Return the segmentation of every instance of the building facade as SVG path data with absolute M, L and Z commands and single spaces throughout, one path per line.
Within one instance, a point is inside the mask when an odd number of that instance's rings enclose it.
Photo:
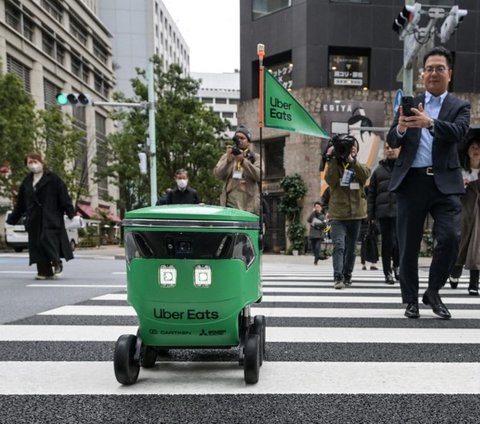
M 158 55 L 161 59 L 165 70 L 173 63 L 180 65 L 184 75 L 188 75 L 190 68 L 189 48 L 170 14 L 161 0 L 98 0 L 99 17 L 113 35 L 113 44 L 114 66 L 117 83 L 116 89 L 129 97 L 133 96 L 130 80 L 136 77 L 135 68 L 146 69 L 150 58 L 154 55 Z
M 196 80 L 200 80 L 200 87 L 197 96 L 205 105 L 209 107 L 220 117 L 229 121 L 230 128 L 225 134 L 229 138 L 233 137 L 238 124 L 237 115 L 237 110 L 240 97 L 240 76 L 239 72 L 227 73 L 198 73 L 192 72 L 191 77 Z
M 392 29 L 393 22 L 405 4 L 405 0 L 280 0 L 276 1 L 249 0 L 240 2 L 241 100 L 238 111 L 238 120 L 250 127 L 258 144 L 260 133 L 258 129 L 259 62 L 257 56 L 257 43 L 265 44 L 265 64 L 283 84 L 330 134 L 350 131 L 351 125 L 376 127 L 373 131 L 356 130 L 355 134 L 360 140 L 360 159 L 372 167 L 376 166 L 381 145 L 385 138 L 385 128 L 391 124 L 396 90 L 402 87 L 403 43 Z M 304 200 L 303 223 L 325 187 L 320 168 L 320 156 L 328 141 L 295 133 L 264 127 L 262 144 L 265 169 L 263 187 L 270 205 L 269 230 L 266 246 L 275 251 L 284 250 L 287 246 L 282 225 L 282 216 L 278 212 L 278 203 L 282 194 L 279 183 L 283 176 L 297 173 L 302 176 L 308 191 Z M 472 124 L 480 123 L 480 16 L 480 3 L 473 0 L 425 0 L 420 3 L 425 7 L 439 7 L 449 11 L 454 4 L 468 10 L 468 14 L 445 46 L 453 52 L 455 66 L 450 90 L 456 95 L 470 101 L 472 108 Z M 416 67 L 414 75 L 414 90 L 422 91 L 419 81 L 420 70 Z M 438 20 L 436 33 L 440 31 L 441 20 Z M 435 36 L 434 44 L 439 46 L 438 36 Z
M 111 34 L 94 13 L 95 6 L 94 2 L 66 2 L 55 0 L 1 0 L 0 5 L 0 56 L 4 72 L 14 72 L 23 82 L 25 89 L 33 98 L 38 108 L 43 109 L 56 104 L 56 96 L 59 92 L 74 93 L 84 93 L 99 101 L 109 101 L 115 82 L 112 61 Z M 113 124 L 106 109 L 99 107 L 65 107 L 64 111 L 73 115 L 76 125 L 87 134 L 80 142 L 81 152 L 75 165 L 81 169 L 80 183 L 87 193 L 78 203 L 78 208 L 86 218 L 99 217 L 94 210 L 99 210 L 114 221 L 118 221 L 116 203 L 110 200 L 118 198 L 118 188 L 106 178 L 97 182 L 95 175 L 97 168 L 94 159 L 101 154 L 107 136 L 113 129 Z

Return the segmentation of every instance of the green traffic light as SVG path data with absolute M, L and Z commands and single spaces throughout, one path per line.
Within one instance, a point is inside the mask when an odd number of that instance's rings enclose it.
M 58 93 L 56 97 L 58 105 L 62 106 L 67 105 L 69 104 L 67 96 L 65 93 Z

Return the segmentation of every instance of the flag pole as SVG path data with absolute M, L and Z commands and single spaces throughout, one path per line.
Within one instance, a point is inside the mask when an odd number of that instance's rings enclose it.
M 260 231 L 262 243 L 261 249 L 263 250 L 264 217 L 263 198 L 263 137 L 264 115 L 264 72 L 263 59 L 265 55 L 265 45 L 260 43 L 257 46 L 257 55 L 259 59 L 259 127 L 260 171 L 260 179 L 259 183 L 260 193 Z

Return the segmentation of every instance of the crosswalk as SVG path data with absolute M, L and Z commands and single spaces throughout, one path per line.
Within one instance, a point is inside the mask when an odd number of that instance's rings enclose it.
M 124 422 L 126 405 L 139 397 L 149 406 L 153 397 L 169 404 L 162 412 L 155 411 L 156 422 L 201 422 L 201 416 L 209 417 L 204 407 L 211 411 L 210 422 L 240 422 L 241 412 L 235 408 L 245 402 L 262 415 L 256 420 L 241 422 L 295 422 L 294 417 L 303 413 L 301 422 L 475 422 L 472 417 L 478 406 L 470 401 L 480 395 L 480 299 L 467 295 L 466 280 L 462 279 L 457 289 L 444 288 L 442 296 L 454 319 L 447 321 L 438 320 L 429 308 L 421 306 L 421 319 L 409 320 L 404 317 L 398 284 L 391 286 L 384 284 L 381 271 L 355 271 L 352 287 L 334 291 L 330 269 L 276 264 L 264 267 L 262 276 L 264 291 L 262 303 L 252 306 L 252 313 L 267 316 L 267 352 L 257 385 L 245 385 L 235 352 L 228 350 L 172 351 L 169 356 L 161 357 L 153 369 L 142 369 L 137 384 L 127 387 L 119 385 L 114 377 L 112 361 L 114 343 L 120 334 L 136 334 L 136 313 L 127 303 L 126 289 L 113 285 L 111 294 L 97 296 L 78 304 L 61 306 L 28 318 L 0 326 L 0 407 L 9 399 L 28 399 L 43 411 L 41 417 L 57 416 L 50 406 L 53 400 L 68 397 L 72 411 L 72 399 L 78 399 L 79 404 L 87 400 L 93 405 L 105 402 L 100 410 L 90 411 L 99 423 L 107 413 L 121 414 L 110 422 Z M 433 415 L 439 414 L 436 421 L 418 419 L 404 420 L 403 413 L 393 414 L 391 407 L 397 403 L 421 413 L 433 413 L 427 405 L 437 405 Z M 357 408 L 357 413 L 367 414 L 365 403 L 380 406 L 362 421 L 355 421 L 354 412 L 341 409 L 331 399 L 352 394 L 344 404 Z M 446 420 L 452 412 L 445 403 L 438 402 L 446 396 L 464 406 L 463 420 Z M 231 420 L 222 421 L 222 413 L 211 402 L 220 400 L 231 415 Z M 324 414 L 338 413 L 327 420 L 314 420 L 320 404 Z M 427 272 L 421 271 L 421 293 L 426 287 Z M 418 405 L 418 396 L 423 396 L 425 404 Z

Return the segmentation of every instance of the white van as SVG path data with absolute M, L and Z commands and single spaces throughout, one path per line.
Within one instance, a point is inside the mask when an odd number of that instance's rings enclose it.
M 4 239 L 7 245 L 15 250 L 15 252 L 21 252 L 25 249 L 28 249 L 28 234 L 25 229 L 23 216 L 16 225 L 10 225 L 5 222 L 4 235 Z M 78 236 L 78 229 L 71 229 L 67 231 L 68 238 L 73 252 L 78 244 L 79 237 Z M 5 218 L 6 222 L 12 211 L 7 211 Z M 68 219 L 66 215 L 64 219 Z

